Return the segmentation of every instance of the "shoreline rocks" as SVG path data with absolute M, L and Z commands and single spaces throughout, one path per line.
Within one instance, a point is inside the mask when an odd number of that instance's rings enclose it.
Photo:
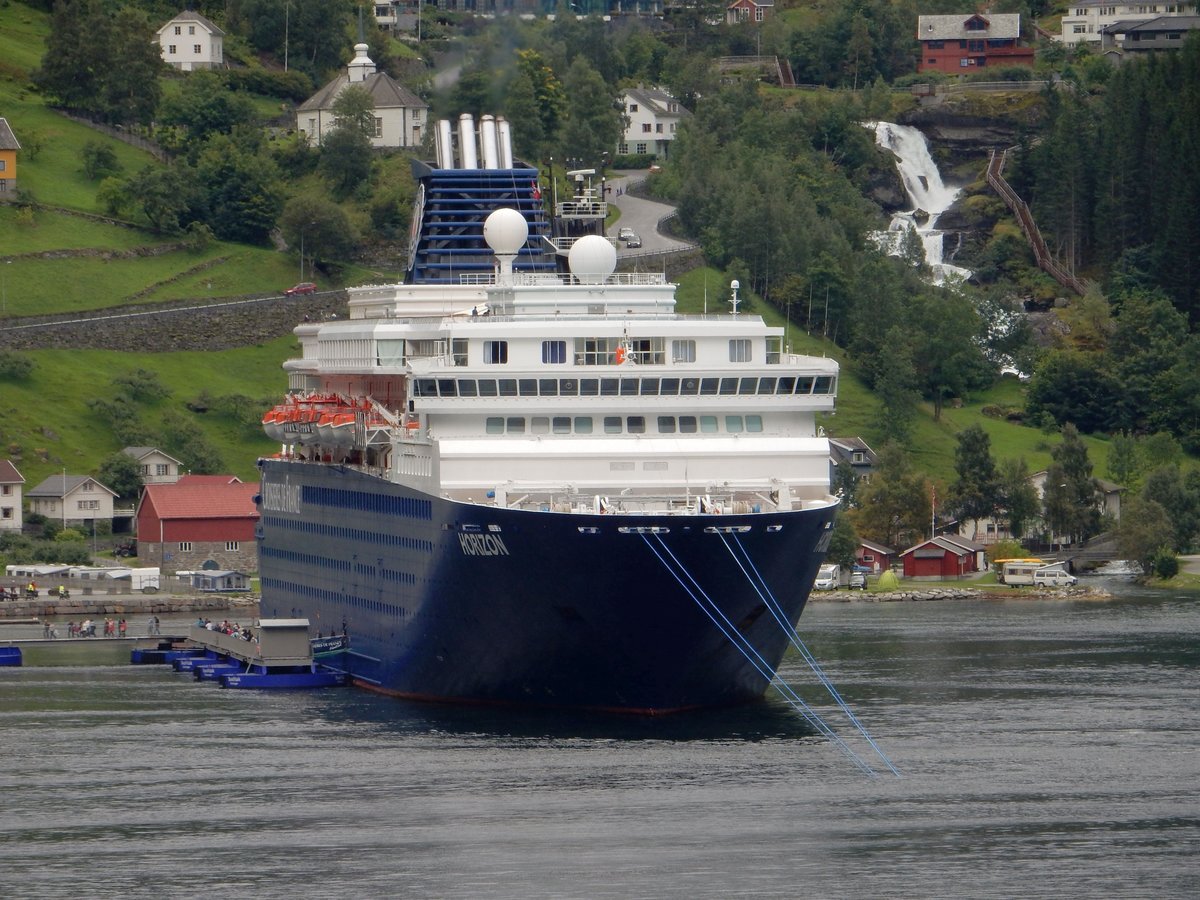
M 811 592 L 808 602 L 836 602 L 845 603 L 858 601 L 883 603 L 890 602 L 924 602 L 929 601 L 983 599 L 990 600 L 1035 599 L 1112 599 L 1114 595 L 1102 588 L 1082 587 L 1051 589 L 1036 589 L 1029 587 L 1008 588 L 1000 587 L 977 588 L 971 587 L 937 588 L 930 587 L 922 589 L 915 588 L 882 592 L 840 590 L 829 592 Z

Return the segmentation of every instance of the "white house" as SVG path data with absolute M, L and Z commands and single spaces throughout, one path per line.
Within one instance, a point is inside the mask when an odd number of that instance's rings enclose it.
M 140 447 L 132 446 L 123 448 L 122 452 L 132 457 L 137 463 L 143 484 L 176 483 L 182 475 L 182 467 L 180 461 L 153 447 Z
M 1081 43 L 1100 45 L 1104 28 L 1118 22 L 1134 22 L 1151 20 L 1163 16 L 1193 16 L 1197 14 L 1197 4 L 1193 2 L 1114 2 L 1110 0 L 1073 0 L 1061 20 L 1061 33 L 1058 39 L 1067 46 L 1072 48 Z
M 675 99 L 660 89 L 639 87 L 625 90 L 620 97 L 627 123 L 617 150 L 618 155 L 641 154 L 652 154 L 661 158 L 667 158 L 670 144 L 676 136 L 678 123 L 693 115 Z
M 22 486 L 25 480 L 10 460 L 0 460 L 0 531 L 12 530 L 19 531 L 23 528 Z
M 332 80 L 297 108 L 296 128 L 310 143 L 319 145 L 338 122 L 331 109 L 338 95 L 350 85 L 360 86 L 370 94 L 374 103 L 375 127 L 371 143 L 376 148 L 392 147 L 399 148 L 417 147 L 421 145 L 428 114 L 428 105 L 412 92 L 386 74 L 378 72 L 367 54 L 368 48 L 364 42 L 355 45 L 355 57 L 348 65 L 345 73 Z
M 114 492 L 90 476 L 52 475 L 26 493 L 31 514 L 40 514 L 68 525 L 90 523 L 99 520 L 112 520 Z
M 999 541 L 1012 539 L 1012 535 L 1008 528 L 1007 520 L 1003 518 L 994 519 L 985 517 L 978 520 L 964 519 L 958 523 L 958 534 L 990 545 Z M 1119 485 L 1097 477 L 1095 481 L 1099 489 L 1097 508 L 1101 514 L 1119 523 L 1121 511 L 1121 496 L 1125 489 Z M 1047 470 L 1041 470 L 1030 475 L 1028 480 L 1035 490 L 1040 504 L 1044 497 Z M 1027 523 L 1027 534 L 1035 532 L 1044 526 L 1039 515 L 1037 523 Z M 1059 536 L 1050 536 L 1051 541 L 1056 543 L 1066 539 Z
M 192 10 L 185 10 L 165 24 L 158 32 L 163 61 L 174 67 L 186 71 L 223 67 L 223 42 L 224 32 L 206 17 Z

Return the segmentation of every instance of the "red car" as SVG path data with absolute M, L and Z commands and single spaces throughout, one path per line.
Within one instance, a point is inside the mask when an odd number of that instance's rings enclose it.
M 317 292 L 317 284 L 309 282 L 302 282 L 284 291 L 286 296 L 290 296 L 304 294 L 312 294 Z

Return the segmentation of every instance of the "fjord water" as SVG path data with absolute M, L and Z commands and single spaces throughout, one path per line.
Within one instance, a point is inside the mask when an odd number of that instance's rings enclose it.
M 1119 584 L 1120 600 L 813 604 L 801 628 L 809 646 L 904 777 L 867 777 L 778 700 L 752 708 L 649 721 L 417 705 L 349 689 L 309 693 L 227 692 L 156 666 L 0 669 L 0 896 L 9 897 L 607 897 L 1182 897 L 1198 895 L 1200 830 L 1200 597 L 1143 593 Z M 783 671 L 868 761 L 869 748 L 834 713 L 798 657 L 789 656 Z

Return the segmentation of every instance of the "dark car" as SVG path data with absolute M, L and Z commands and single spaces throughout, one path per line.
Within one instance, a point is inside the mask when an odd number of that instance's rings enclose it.
M 302 282 L 284 291 L 286 296 L 306 294 L 313 294 L 317 292 L 317 284 L 309 282 Z
M 635 233 L 625 239 L 626 247 L 629 248 L 642 248 L 642 243 L 641 238 Z

